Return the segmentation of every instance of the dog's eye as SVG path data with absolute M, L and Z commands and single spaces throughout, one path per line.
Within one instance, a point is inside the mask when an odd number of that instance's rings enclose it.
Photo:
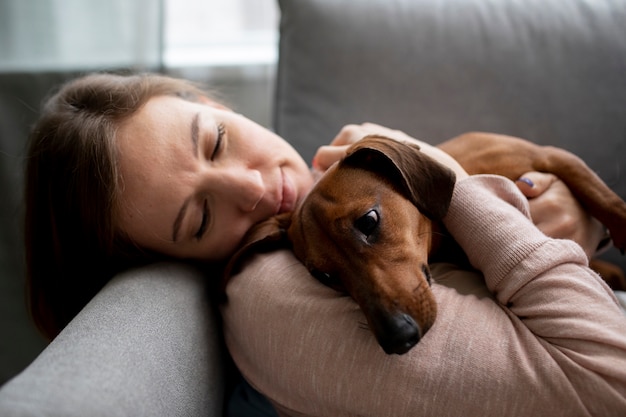
M 311 269 L 310 272 L 313 277 L 321 283 L 336 290 L 343 291 L 343 286 L 341 282 L 338 278 L 333 276 L 329 273 L 323 272 L 317 269 Z
M 310 272 L 313 277 L 322 283 L 326 285 L 328 285 L 332 280 L 330 274 L 321 271 L 317 269 L 311 269 Z
M 364 215 L 359 218 L 355 221 L 355 227 L 362 233 L 367 237 L 371 235 L 377 228 L 379 223 L 380 218 L 378 213 L 376 210 L 372 209 Z

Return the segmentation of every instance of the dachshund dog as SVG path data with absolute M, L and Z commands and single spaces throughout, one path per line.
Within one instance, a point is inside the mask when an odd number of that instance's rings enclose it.
M 347 292 L 360 306 L 377 341 L 386 353 L 404 354 L 416 345 L 436 320 L 437 305 L 430 289 L 431 279 L 428 263 L 435 254 L 442 255 L 440 221 L 447 211 L 455 185 L 455 176 L 452 171 L 419 150 L 418 146 L 378 136 L 368 136 L 350 147 L 345 157 L 329 168 L 294 212 L 281 214 L 258 224 L 248 232 L 242 245 L 225 268 L 224 286 L 249 254 L 290 244 L 296 256 L 319 281 L 338 290 Z M 560 148 L 542 147 L 521 139 L 501 135 L 474 133 L 460 136 L 438 146 L 455 158 L 469 174 L 489 173 L 502 175 L 515 180 L 528 171 L 550 172 L 562 179 L 585 209 L 609 229 L 614 243 L 622 252 L 626 246 L 626 204 L 578 157 Z

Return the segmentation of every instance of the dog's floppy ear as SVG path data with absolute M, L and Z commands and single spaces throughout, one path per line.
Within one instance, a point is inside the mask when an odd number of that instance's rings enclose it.
M 288 246 L 288 240 L 286 231 L 290 224 L 292 213 L 282 213 L 254 225 L 245 235 L 238 249 L 228 262 L 224 270 L 222 282 L 222 294 L 225 294 L 225 289 L 228 282 L 232 276 L 239 272 L 244 263 L 251 254 L 266 252 L 282 247 Z
M 447 212 L 451 199 L 456 177 L 453 171 L 419 150 L 419 146 L 400 142 L 383 136 L 371 135 L 365 137 L 351 147 L 342 163 L 348 164 L 379 173 L 400 187 L 400 189 L 411 202 L 425 215 L 432 220 L 440 220 Z

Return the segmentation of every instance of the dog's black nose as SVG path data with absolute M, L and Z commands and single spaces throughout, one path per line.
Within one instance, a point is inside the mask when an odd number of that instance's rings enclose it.
M 386 317 L 385 323 L 377 330 L 381 330 L 381 333 L 376 332 L 379 343 L 383 349 L 388 354 L 403 354 L 407 352 L 418 343 L 421 337 L 421 332 L 419 326 L 412 317 L 404 313 L 400 313 Z

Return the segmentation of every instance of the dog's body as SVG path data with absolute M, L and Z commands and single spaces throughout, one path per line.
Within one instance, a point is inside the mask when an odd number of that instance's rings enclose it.
M 349 293 L 361 307 L 375 336 L 385 352 L 402 354 L 414 346 L 435 321 L 437 307 L 430 286 L 429 259 L 438 243 L 439 220 L 445 215 L 451 199 L 455 181 L 455 173 L 419 151 L 419 147 L 380 137 L 367 137 L 352 146 L 344 158 L 328 170 L 294 212 L 277 216 L 254 227 L 247 235 L 242 246 L 226 268 L 226 281 L 246 254 L 268 245 L 290 241 L 295 254 L 315 277 L 326 284 Z M 498 135 L 476 133 L 464 135 L 443 143 L 440 147 L 456 159 L 469 174 L 489 173 L 502 175 L 514 180 L 529 171 L 551 172 L 563 180 L 587 210 L 610 230 L 615 245 L 623 251 L 626 246 L 626 204 L 614 193 L 576 156 L 559 148 L 542 147 L 521 139 Z

